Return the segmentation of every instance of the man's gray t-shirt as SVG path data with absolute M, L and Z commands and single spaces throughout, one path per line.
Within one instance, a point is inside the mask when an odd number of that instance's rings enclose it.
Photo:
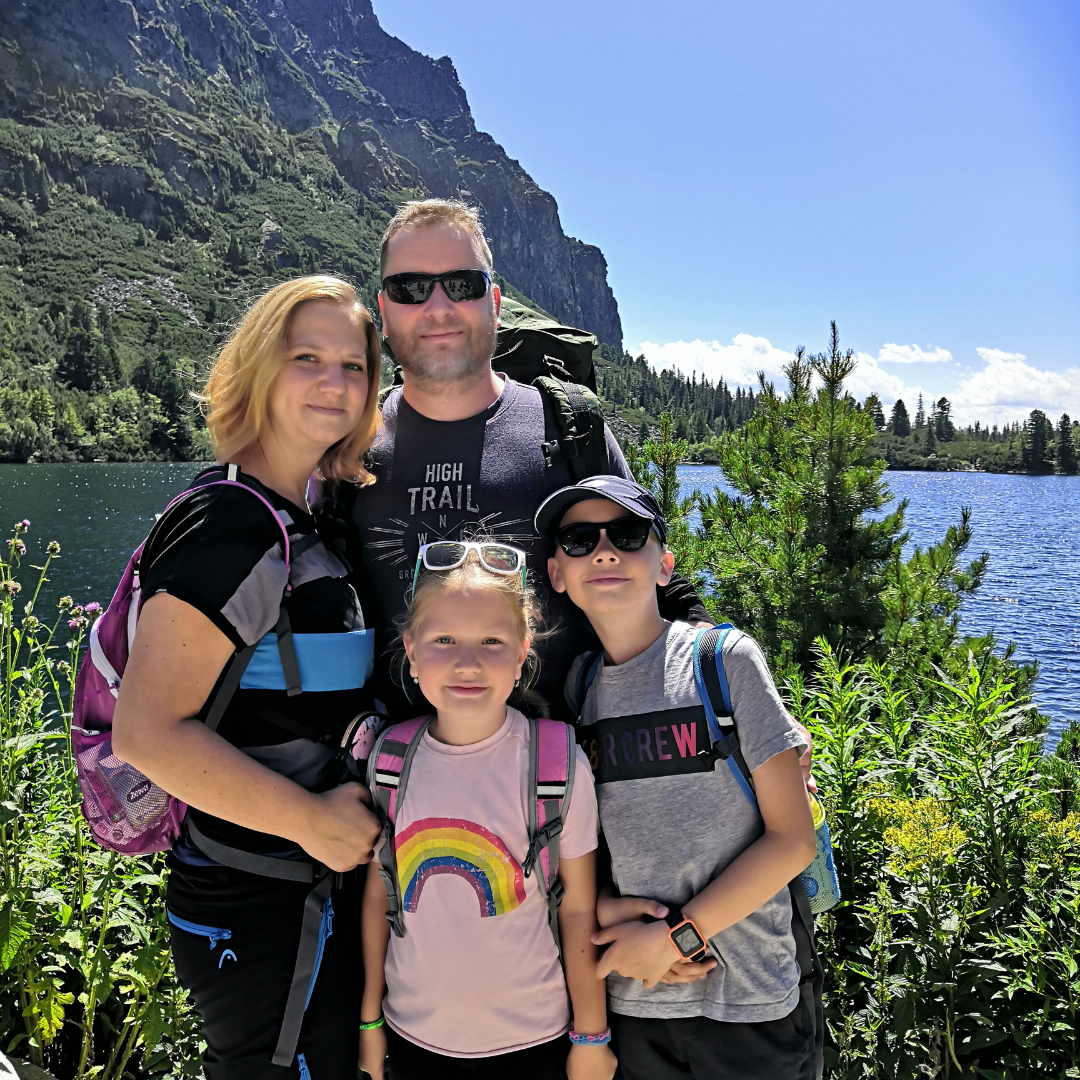
M 613 879 L 620 895 L 648 897 L 672 906 L 684 906 L 765 831 L 761 819 L 722 760 L 713 770 L 604 782 L 605 762 L 629 772 L 679 768 L 680 755 L 687 762 L 709 744 L 702 714 L 695 724 L 689 712 L 664 718 L 654 714 L 701 705 L 693 673 L 693 650 L 697 631 L 686 623 L 673 623 L 646 651 L 619 667 L 602 663 L 585 698 L 580 721 L 585 746 L 596 775 L 600 822 L 611 856 Z M 790 895 L 786 886 L 755 912 L 711 938 L 709 945 L 719 964 L 703 981 L 645 989 L 642 982 L 613 974 L 608 979 L 609 1008 L 622 1015 L 665 1019 L 700 1016 L 728 1022 L 768 1022 L 788 1015 L 798 1002 L 800 976 L 792 933 Z M 804 749 L 804 741 L 777 694 L 761 649 L 748 635 L 731 632 L 722 653 L 742 751 L 751 772 L 785 749 Z M 600 730 L 621 732 L 590 741 L 587 728 L 602 720 L 648 715 L 648 724 L 604 725 Z M 580 659 L 567 679 L 567 694 L 573 696 Z

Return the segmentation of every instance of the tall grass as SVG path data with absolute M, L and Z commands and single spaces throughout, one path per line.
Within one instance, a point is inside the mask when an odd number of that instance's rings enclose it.
M 173 980 L 160 892 L 163 869 L 162 858 L 127 859 L 104 851 L 94 844 L 83 821 L 69 740 L 74 679 L 84 637 L 99 605 L 76 606 L 65 596 L 48 616 L 35 610 L 41 587 L 61 553 L 57 542 L 48 543 L 42 566 L 24 566 L 29 521 L 18 522 L 0 557 L 0 1048 L 53 1071 L 59 1078 L 117 1080 L 124 1075 L 197 1075 L 199 1053 L 191 1008 Z

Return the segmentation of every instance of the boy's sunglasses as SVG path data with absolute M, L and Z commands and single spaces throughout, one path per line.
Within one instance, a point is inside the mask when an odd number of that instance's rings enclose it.
M 556 535 L 556 543 L 566 555 L 572 557 L 582 557 L 591 554 L 599 544 L 601 532 L 606 534 L 613 547 L 620 551 L 631 552 L 641 550 L 647 543 L 652 521 L 635 516 L 630 516 L 601 523 L 577 522 L 559 529 Z
M 479 300 L 486 295 L 490 286 L 491 276 L 487 271 L 476 269 L 461 269 L 438 274 L 414 272 L 399 273 L 385 277 L 382 281 L 382 289 L 389 300 L 397 304 L 410 305 L 420 305 L 429 300 L 437 282 L 451 301 L 456 302 Z
M 421 567 L 435 571 L 450 571 L 463 565 L 471 552 L 475 552 L 482 567 L 490 572 L 505 575 L 521 574 L 523 591 L 525 586 L 526 568 L 526 552 L 510 545 L 490 542 L 479 543 L 466 542 L 441 541 L 420 546 L 411 587 L 415 590 Z

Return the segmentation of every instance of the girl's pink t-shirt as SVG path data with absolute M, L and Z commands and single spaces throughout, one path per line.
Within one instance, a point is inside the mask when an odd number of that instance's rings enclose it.
M 528 849 L 529 726 L 522 713 L 508 707 L 506 721 L 499 731 L 481 742 L 463 746 L 445 745 L 425 734 L 413 760 L 405 799 L 396 812 L 395 833 L 399 877 L 404 904 L 405 937 L 391 935 L 385 967 L 387 992 L 384 1008 L 385 1019 L 398 1034 L 431 1051 L 455 1057 L 480 1057 L 514 1051 L 553 1039 L 569 1029 L 569 1012 L 565 980 L 547 918 L 547 906 L 535 871 L 526 878 L 520 868 Z M 594 850 L 597 844 L 597 807 L 590 766 L 578 747 L 572 797 L 560 839 L 560 858 L 573 859 Z

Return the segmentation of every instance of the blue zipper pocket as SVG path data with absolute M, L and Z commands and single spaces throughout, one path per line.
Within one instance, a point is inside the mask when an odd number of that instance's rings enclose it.
M 208 938 L 210 950 L 214 949 L 220 940 L 230 939 L 232 935 L 232 930 L 201 925 L 181 918 L 166 909 L 167 920 L 174 926 L 187 932 Z
M 305 1012 L 309 1004 L 319 972 L 327 939 L 332 935 L 332 922 L 334 914 L 331 899 L 327 898 L 323 906 L 319 932 L 319 937 L 313 971 L 305 1004 Z

